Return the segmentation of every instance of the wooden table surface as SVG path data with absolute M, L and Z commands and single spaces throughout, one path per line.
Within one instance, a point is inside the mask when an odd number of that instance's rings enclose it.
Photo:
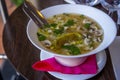
M 3 33 L 3 43 L 5 51 L 6 54 L 9 60 L 16 70 L 17 71 L 23 76 L 27 79 L 30 80 L 60 80 L 52 76 L 48 73 L 46 72 L 36 71 L 31 68 L 32 64 L 40 60 L 39 55 L 40 57 L 40 52 L 37 48 L 32 45 L 27 36 L 26 31 L 26 27 L 28 23 L 29 19 L 25 14 L 22 9 L 22 5 L 16 9 L 9 18 L 6 24 L 5 25 Z M 105 66 L 101 72 L 97 75 L 89 80 L 116 80 L 112 65 L 110 56 L 109 51 L 109 49 L 106 49 L 107 58 L 107 62 Z M 43 9 L 50 6 L 59 4 L 63 4 L 66 3 L 62 0 L 41 0 L 41 2 L 39 2 L 40 8 L 39 6 L 39 10 Z M 106 10 L 102 8 L 100 4 L 95 6 L 93 6 L 100 9 L 106 12 Z M 116 14 L 113 16 L 115 21 L 116 21 Z M 119 32 L 118 33 L 119 35 Z

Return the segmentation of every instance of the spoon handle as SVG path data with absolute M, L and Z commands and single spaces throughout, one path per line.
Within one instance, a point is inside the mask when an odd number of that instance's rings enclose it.
M 45 19 L 41 12 L 35 8 L 31 2 L 27 0 L 25 0 L 23 7 L 23 11 L 35 22 L 38 26 L 39 27 L 41 28 L 45 26 L 43 25 L 47 25 L 48 23 Z

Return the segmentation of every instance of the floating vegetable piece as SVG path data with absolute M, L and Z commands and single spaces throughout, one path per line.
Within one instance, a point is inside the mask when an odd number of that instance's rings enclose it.
M 44 40 L 43 42 L 46 47 L 50 47 L 52 43 L 48 40 Z
M 91 24 L 89 23 L 85 23 L 84 26 L 86 29 L 89 29 Z
M 59 28 L 61 29 L 55 29 L 53 32 L 56 34 L 62 34 L 64 30 L 64 28 Z
M 76 55 L 80 54 L 80 49 L 74 45 L 64 45 L 62 48 L 69 50 L 70 54 L 72 55 Z
M 67 13 L 62 13 L 64 14 L 62 15 L 69 16 L 69 14 Z
M 42 41 L 46 39 L 46 35 L 45 37 L 44 35 L 37 32 L 37 36 L 39 41 Z
M 53 27 L 57 27 L 57 24 L 55 23 L 49 24 Z
M 75 24 L 74 20 L 69 20 L 63 25 L 66 26 L 71 26 Z
M 50 26 L 50 24 L 45 24 L 44 26 L 45 28 L 49 28 Z
M 58 48 L 62 47 L 65 43 L 70 42 L 74 40 L 80 40 L 82 38 L 81 34 L 80 34 L 76 32 L 72 33 L 70 33 L 64 34 L 59 37 L 55 40 L 55 44 L 54 44 L 56 48 Z
M 58 25 L 56 23 L 53 23 L 49 24 L 45 24 L 44 27 L 48 28 L 52 27 L 56 27 Z
M 86 17 L 84 15 L 80 15 L 80 18 L 84 19 Z

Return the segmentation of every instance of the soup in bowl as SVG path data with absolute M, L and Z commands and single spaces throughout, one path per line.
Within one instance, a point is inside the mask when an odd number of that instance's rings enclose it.
M 27 28 L 27 34 L 29 39 L 33 44 L 35 46 L 42 51 L 46 52 L 46 53 L 54 55 L 57 61 L 66 66 L 75 66 L 80 64 L 85 61 L 88 56 L 95 54 L 103 50 L 109 46 L 113 41 L 115 37 L 117 32 L 116 27 L 114 22 L 108 15 L 101 11 L 95 8 L 88 6 L 82 5 L 64 4 L 62 5 L 58 5 L 47 8 L 41 11 L 42 13 L 45 17 L 49 24 L 44 26 L 44 28 L 42 29 L 38 28 L 32 20 L 29 21 Z

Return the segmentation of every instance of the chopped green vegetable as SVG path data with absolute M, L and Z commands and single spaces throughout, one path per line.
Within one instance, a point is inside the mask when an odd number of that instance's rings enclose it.
M 86 23 L 85 25 L 84 23 L 84 27 L 87 29 L 89 29 L 91 24 L 90 23 Z
M 53 32 L 56 34 L 62 34 L 64 32 L 64 28 L 63 27 L 59 29 L 55 29 Z
M 80 15 L 80 19 L 81 17 L 82 19 L 86 17 L 84 15 Z
M 57 24 L 55 23 L 49 24 L 53 27 L 57 27 Z
M 69 50 L 70 54 L 75 55 L 81 54 L 80 53 L 80 49 L 74 45 L 64 45 L 62 48 Z
M 57 24 L 56 23 L 53 23 L 49 24 L 45 24 L 44 27 L 48 28 L 53 27 L 57 27 Z
M 56 15 L 52 16 L 55 17 L 56 17 Z
M 64 14 L 62 15 L 69 16 L 69 14 L 67 13 L 62 13 Z
M 45 37 L 44 35 L 37 32 L 37 36 L 39 41 L 42 41 L 46 39 L 46 35 Z
M 74 20 L 69 20 L 63 25 L 66 26 L 71 26 L 75 24 Z
M 49 28 L 50 26 L 50 24 L 45 24 L 44 26 L 45 28 Z

